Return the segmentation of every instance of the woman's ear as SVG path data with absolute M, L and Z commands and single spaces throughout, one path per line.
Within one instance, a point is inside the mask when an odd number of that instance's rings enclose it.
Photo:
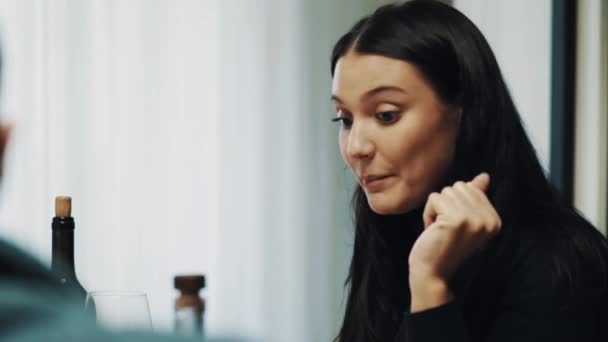
M 460 126 L 462 121 L 462 117 L 463 113 L 462 107 L 457 107 L 456 110 L 456 118 L 458 126 L 459 128 Z
M 462 107 L 458 106 L 458 107 L 454 106 L 450 106 L 447 111 L 450 122 L 453 124 L 457 127 L 461 127 L 463 112 Z

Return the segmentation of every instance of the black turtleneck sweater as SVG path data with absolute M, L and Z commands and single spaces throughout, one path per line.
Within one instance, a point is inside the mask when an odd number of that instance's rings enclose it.
M 408 342 L 533 342 L 546 341 L 557 342 L 576 341 L 585 342 L 608 341 L 608 299 L 606 287 L 600 280 L 601 276 L 592 257 L 582 273 L 586 279 L 574 279 L 574 283 L 583 284 L 575 288 L 568 286 L 568 280 L 559 270 L 557 255 L 572 255 L 570 261 L 581 256 L 571 253 L 572 239 L 564 237 L 551 242 L 543 241 L 541 234 L 520 233 L 511 236 L 511 243 L 502 243 L 501 258 L 488 257 L 494 247 L 475 255 L 461 268 L 451 286 L 456 299 L 439 307 L 415 313 L 405 313 L 395 341 Z M 601 239 L 598 233 L 594 240 Z

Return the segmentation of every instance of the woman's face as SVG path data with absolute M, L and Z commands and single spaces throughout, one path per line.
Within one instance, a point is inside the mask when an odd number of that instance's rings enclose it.
M 460 118 L 460 112 L 449 112 L 431 87 L 414 65 L 404 61 L 376 55 L 361 54 L 351 51 L 339 59 L 335 68 L 332 86 L 332 97 L 340 124 L 339 143 L 342 156 L 366 194 L 369 205 L 377 214 L 395 214 L 404 213 L 424 205 L 429 194 L 438 187 L 453 158 L 455 142 L 457 136 Z

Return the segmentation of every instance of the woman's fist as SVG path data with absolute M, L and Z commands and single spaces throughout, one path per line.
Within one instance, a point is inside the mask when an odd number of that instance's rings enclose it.
M 488 188 L 490 180 L 488 174 L 482 173 L 469 182 L 458 181 L 452 186 L 446 187 L 439 193 L 431 193 L 428 198 L 423 215 L 425 229 L 415 243 L 409 255 L 410 289 L 412 293 L 412 303 L 414 307 L 416 294 L 420 298 L 437 295 L 441 296 L 440 303 L 448 300 L 452 296 L 441 291 L 449 291 L 446 286 L 448 281 L 465 259 L 485 244 L 500 231 L 503 222 L 485 194 Z

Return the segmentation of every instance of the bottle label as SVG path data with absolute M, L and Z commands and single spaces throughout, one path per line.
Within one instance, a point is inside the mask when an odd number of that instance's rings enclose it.
M 202 311 L 199 309 L 185 307 L 187 308 L 182 308 L 176 309 L 175 316 L 175 330 L 176 334 L 188 336 L 203 336 L 203 322 Z

